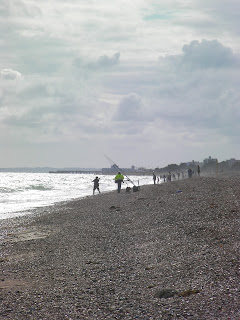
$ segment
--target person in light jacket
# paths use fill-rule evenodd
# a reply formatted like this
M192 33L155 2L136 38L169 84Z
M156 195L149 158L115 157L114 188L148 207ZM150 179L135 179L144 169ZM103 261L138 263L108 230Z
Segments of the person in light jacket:
M118 172L118 173L115 177L115 183L119 184L118 185L118 190L117 188L119 194L121 190L121 184L123 183L124 177L121 173L122 172Z

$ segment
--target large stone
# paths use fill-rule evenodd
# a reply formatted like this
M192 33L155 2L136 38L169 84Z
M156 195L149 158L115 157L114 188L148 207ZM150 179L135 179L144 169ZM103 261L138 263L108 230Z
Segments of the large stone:
M155 295L156 298L170 298L176 295L178 295L178 292L176 290L172 289L164 289L157 291Z

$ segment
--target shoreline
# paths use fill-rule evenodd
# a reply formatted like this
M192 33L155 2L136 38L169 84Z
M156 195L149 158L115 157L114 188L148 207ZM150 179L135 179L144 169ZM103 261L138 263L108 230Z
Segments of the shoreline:
M22 214L11 217L5 217L0 219L0 228L1 226L1 221L5 220L9 220L23 218L26 216L34 216L42 213L42 211L44 212L47 210L51 211L51 208L59 204L64 204L72 201L76 201L94 196L91 194L88 195L85 195L80 197L72 198L54 202L55 203L49 204L48 204L37 207L30 208L23 211L18 211ZM221 172L217 174L216 172L209 174L211 173L203 173L202 172L201 177L208 177L219 178L217 177L224 178L229 178L240 177L240 171L227 171L225 172ZM104 191L100 193L102 194L114 192L115 192L115 190L107 190L109 191ZM171 182L176 182L187 179L189 178L186 178L182 179L173 181ZM140 185L141 188L148 185L152 185L150 184ZM123 186L122 192L124 192L125 188ZM163 179L160 184L164 184ZM98 193L96 191L95 197ZM193 177L193 179L194 179L198 177ZM14 215L17 212L13 212Z
M79 175L80 180L76 180L74 183L69 180L64 189L64 182L59 189L60 180L54 180L50 182L53 184L49 187L49 181L38 182L38 180L30 181L28 185L22 186L26 191L23 195L17 191L18 192L10 192L13 196L8 197L8 192L4 192L0 202L0 221L4 219L19 217L36 212L36 210L46 207L52 206L58 203L71 201L72 200L84 198L93 195L93 185L92 181L93 177L89 180L89 175L84 175L84 179ZM115 183L106 176L103 175L100 186L100 191L103 193L114 191L116 187ZM145 180L145 177L141 177L141 185L152 183L150 179ZM131 183L126 180L123 187ZM35 194L30 194L33 189ZM136 177L133 178L136 184ZM34 190L39 190L37 194ZM70 194L68 194L68 190L70 190ZM17 198L21 197L19 201Z
M162 184L141 186L140 192L127 194L124 190L119 194L114 191L58 203L53 206L41 208L40 213L0 221L2 249L0 259L0 265L2 272L0 286L0 297L2 304L0 308L0 316L4 319L154 319L185 319L238 320L240 316L239 309L239 275L238 270L239 248L239 196L240 176L232 178L206 177L188 179Z

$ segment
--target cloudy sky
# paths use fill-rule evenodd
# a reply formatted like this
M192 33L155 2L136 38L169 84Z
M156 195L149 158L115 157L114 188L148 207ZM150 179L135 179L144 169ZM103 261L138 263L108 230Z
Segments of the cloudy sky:
M194 160L202 160L210 155L222 161L231 157L240 159L240 144L239 140L240 122L240 0L67 0L0 0L0 167L33 166L76 167L109 167L105 153L123 168L131 165L153 167Z

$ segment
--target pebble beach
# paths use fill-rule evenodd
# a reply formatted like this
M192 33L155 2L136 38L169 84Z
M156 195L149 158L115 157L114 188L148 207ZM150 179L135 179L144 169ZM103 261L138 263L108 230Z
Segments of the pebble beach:
M141 186L140 191L127 193L123 189L120 194L114 191L58 204L40 209L34 214L18 218L0 221L0 242L1 246L0 261L0 319L32 320L91 319L123 319L166 320L170 319L219 320L240 320L239 256L240 238L239 234L240 200L240 175L225 175L201 177L153 185Z

